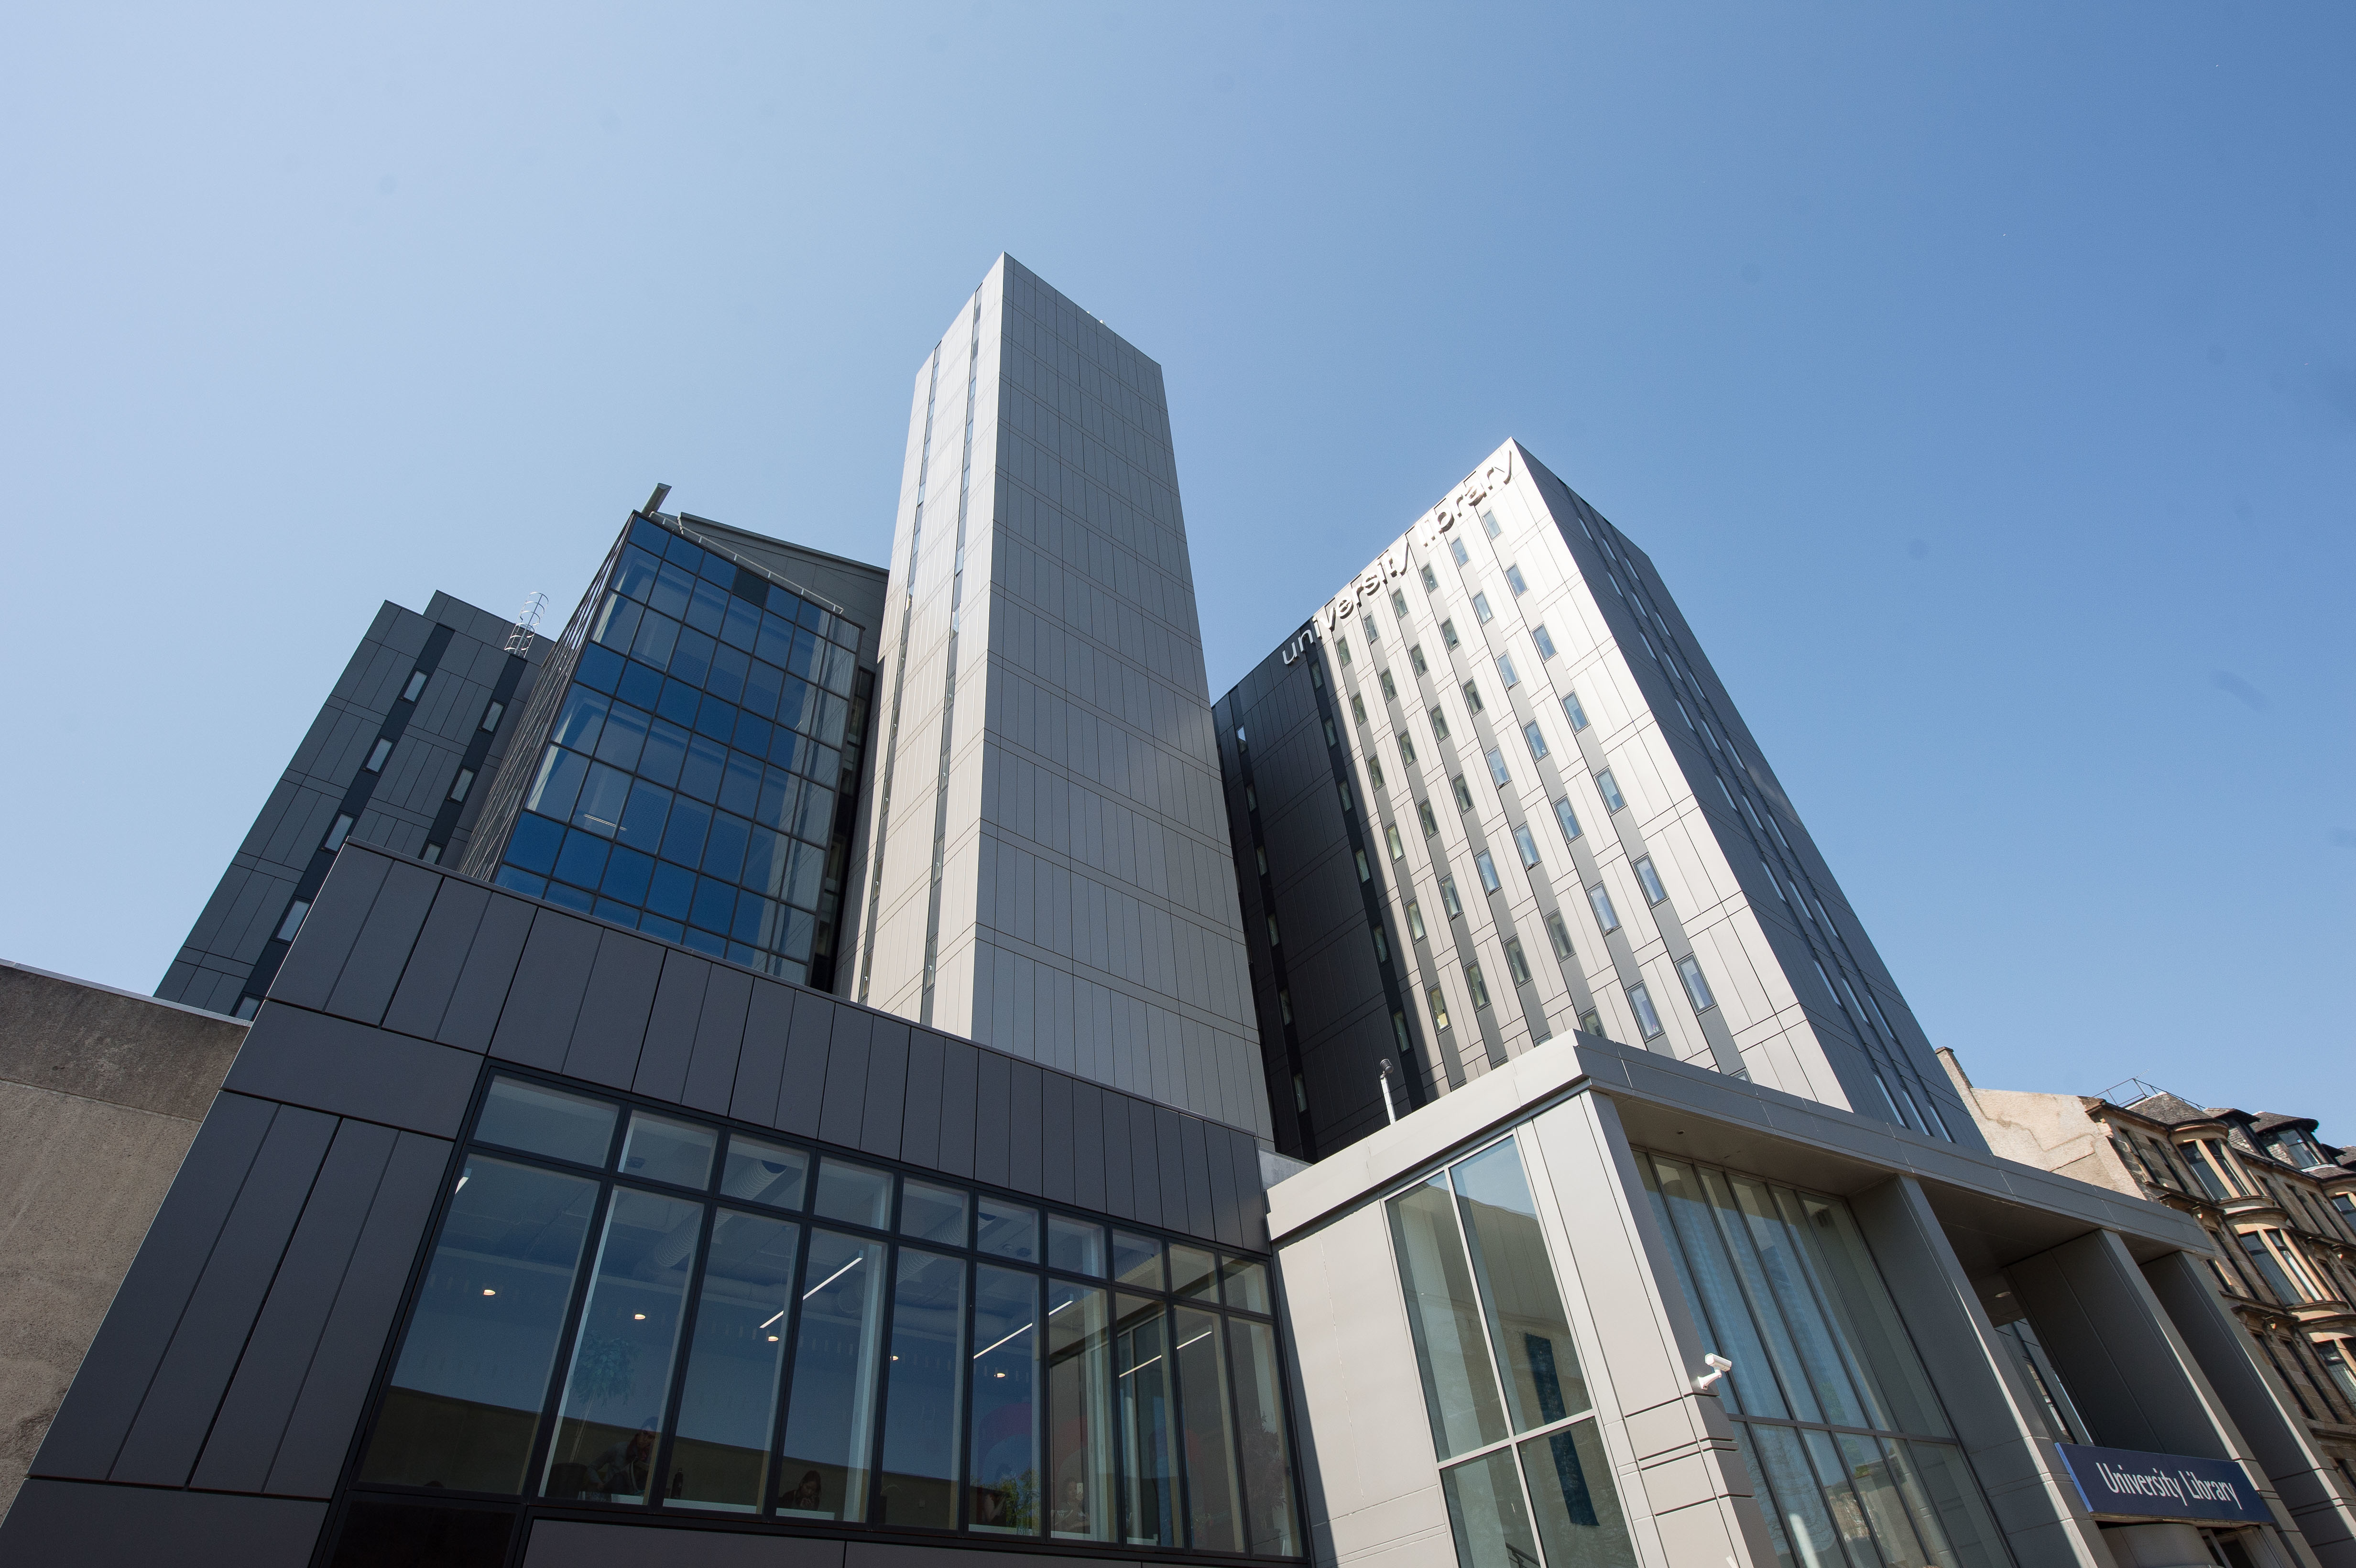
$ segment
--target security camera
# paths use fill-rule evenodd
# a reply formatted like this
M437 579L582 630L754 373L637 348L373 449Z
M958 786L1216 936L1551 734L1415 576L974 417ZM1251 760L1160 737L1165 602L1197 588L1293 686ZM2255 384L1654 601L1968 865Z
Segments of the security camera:
M1716 1353L1708 1353L1704 1356L1705 1364L1713 1369L1708 1374L1694 1379L1694 1386L1697 1392L1707 1392L1732 1370L1733 1364L1730 1360Z

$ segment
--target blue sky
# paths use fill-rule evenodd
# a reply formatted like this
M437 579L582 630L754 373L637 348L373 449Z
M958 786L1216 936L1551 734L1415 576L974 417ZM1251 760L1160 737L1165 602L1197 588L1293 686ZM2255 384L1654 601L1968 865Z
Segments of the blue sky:
M420 608L436 587L504 613L532 589L568 608L626 510L660 479L689 510L876 560L886 552L912 375L996 252L1010 251L1164 365L1215 694L1501 439L1516 436L1652 553L1926 1027L1987 1085L2094 1093L2133 1073L2202 1102L2315 1114L2347 1140L2356 832L2348 589L2356 559L2356 14L2331 5L1143 6L997 3L894 6L13 8L1 17L0 188L11 222L0 257L0 454L13 492L0 806L19 826L0 903L0 955L142 990L153 987L380 599Z

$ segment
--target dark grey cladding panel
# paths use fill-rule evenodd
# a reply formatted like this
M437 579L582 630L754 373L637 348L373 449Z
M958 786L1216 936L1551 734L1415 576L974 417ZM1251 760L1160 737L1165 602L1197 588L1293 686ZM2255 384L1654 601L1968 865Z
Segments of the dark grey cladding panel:
M993 1552L978 1562L969 1547L854 1541L847 1543L843 1568L1141 1568L1136 1556L1057 1553L1054 1555L1024 1552Z
M732 1095L733 1115L741 1119L776 1126L777 1109L788 1053L800 1023L798 997L793 988L766 979L752 979L734 1075Z
M533 1525L523 1561L524 1568L843 1568L845 1543L714 1529L691 1530L648 1525L616 1525L543 1519ZM986 1560L987 1568L999 1568L1000 1557L992 1552Z
M1211 1237L1218 1235L1215 1197L1211 1184L1210 1165L1207 1145L1208 1125L1196 1118L1181 1116L1183 1174L1191 1216L1185 1229L1197 1235Z
M904 1158L902 1131L909 1095L910 1026L900 1019L875 1017L870 1043L862 1134L858 1146L871 1154L888 1158Z
M305 1106L444 1137L458 1134L481 1062L473 1053L273 1002L264 1004L224 1083L225 1089L284 1104Z
M941 1037L928 1029L918 1028L910 1029L905 1077L905 1096L902 1111L900 1158L930 1168L938 1168L942 1109L943 1042Z
M977 1088L982 1051L965 1040L942 1036L939 1139L936 1168L944 1173L971 1179L974 1173Z
M166 1338L166 1349L108 1478L166 1488L186 1486L253 1325L265 1292L288 1244L337 1124L331 1115L282 1105L265 1136L184 1308L166 1333L164 1321L149 1324L149 1331Z
M34 1476L101 1478L111 1470L164 1353L166 1339L158 1327L178 1322L277 1112L276 1105L224 1091L216 1097L31 1466Z
M738 1077L739 1059L748 1036L748 1009L755 993L752 976L733 968L714 965L708 980L702 1007L699 1015L683 1103L716 1115L729 1115ZM765 1007L770 999L766 990L763 994ZM765 1039L768 1029L764 1022L762 1031Z
M381 1022L444 879L421 866L395 861L389 865L381 886L325 1006L327 1012L372 1025Z
M436 1038L493 895L488 889L456 878L435 878L438 887L431 909L384 1014L382 1027L421 1038Z
M664 962L664 946L616 929L603 931L562 1071L568 1076L627 1090L634 1081Z
M537 912L489 1047L490 1055L549 1071L560 1070L585 993L603 926L543 908Z
M972 1177L976 1180L1001 1187L1009 1185L1008 1164L1010 1104L1013 1060L994 1051L982 1050L978 1052L978 1067L974 1097L974 1150Z
M1104 1099L1098 1085L1083 1079L1071 1079L1067 1083L1070 1103L1070 1125L1072 1183L1070 1200L1081 1208L1100 1212L1108 1211L1104 1163L1105 1130L1102 1121Z
M1130 1150L1131 1207L1133 1217L1141 1222L1155 1225L1164 1224L1159 1159L1156 1146L1156 1126L1152 1105L1144 1101L1125 1095L1119 1098L1126 1105ZM1114 1111L1113 1096L1108 1094L1108 1111Z
M1243 1245L1244 1231L1231 1147L1237 1135L1228 1128L1203 1124L1214 1233L1221 1243L1232 1246Z
M409 1133L399 1133L291 1411L264 1490L277 1495L326 1496L334 1488L352 1434L359 1422L379 1357L391 1330L405 1281L419 1250L452 1151L450 1143Z
M858 1147L863 1121L873 1015L858 1008L836 1008L830 1038L818 1136L821 1140L844 1147Z
M1055 1202L1074 1203L1073 1155L1075 1138L1073 1103L1074 1080L1060 1073L1042 1074L1040 1113L1042 1135L1040 1195Z
M0 1528L0 1562L15 1564L72 1564L76 1568L149 1568L167 1561L175 1568L305 1568L327 1511L325 1502L33 1479L27 1482Z
M1043 1197L1043 1071L1033 1063L1017 1059L1010 1062L1011 1075L1007 1122L1008 1164L1004 1184L1016 1191Z
M683 1104L701 1012L713 966L707 961L672 949L664 954L660 976L647 1022L644 1043L632 1086L637 1093Z
M479 1053L487 1051L500 1019L538 912L534 905L519 899L494 895L478 928L435 1037L441 1042Z
M836 1004L821 995L777 987L770 993L779 1019L774 1033L782 1034L782 1049L772 1070L770 1110L764 1118L781 1129L803 1136L816 1136L820 1121L828 1064L830 1037L837 1010Z
M1269 1251L1271 1242L1267 1229L1268 1205L1258 1143L1248 1136L1239 1133L1231 1136L1230 1147L1237 1198L1242 1246L1263 1253Z
M357 849L352 854L339 854L270 987L270 996L315 1008L324 1006L361 931L392 861L378 854Z

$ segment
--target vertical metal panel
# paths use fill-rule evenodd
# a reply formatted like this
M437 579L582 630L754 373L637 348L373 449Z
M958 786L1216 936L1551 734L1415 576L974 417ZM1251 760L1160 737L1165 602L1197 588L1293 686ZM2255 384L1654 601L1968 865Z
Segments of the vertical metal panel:
M682 1104L701 1015L712 965L675 949L666 951L633 1087L638 1093Z
M321 887L289 953L270 985L271 997L316 1009L324 1005L350 953L392 862L378 854L358 849L352 855L339 855ZM272 933L279 916L272 914Z
M443 878L422 867L396 862L389 866L380 889L327 999L325 1010L373 1026L380 1022L426 920Z
M1248 1136L1237 1132L1230 1140L1238 1201L1242 1246L1264 1253L1272 1250L1267 1225L1268 1203L1259 1161L1259 1145Z
M634 1082L663 964L664 948L655 943L615 930L601 933L582 1006L563 1060L565 1075L625 1090Z
M902 1129L908 1083L910 1027L903 1020L873 1015L859 1147L872 1154L889 1158L902 1158Z
M1140 1099L1123 1094L1128 1115L1130 1137L1132 1211L1139 1221L1157 1225L1165 1223L1161 1181L1161 1165L1157 1148L1157 1129L1152 1105Z
M1012 1060L992 1050L980 1050L977 1058L973 1179L1003 1187L1009 1185L1008 1155Z
M0 1528L0 1560L14 1564L71 1564L73 1568L149 1568L167 1561L173 1568L306 1568L327 1509L324 1502L48 1480L28 1480Z
M100 1478L110 1471L166 1348L160 1326L178 1322L275 1116L277 1106L225 1091L216 1097L46 1436L30 1471L37 1476Z
M549 1071L559 1071L589 982L602 928L592 922L544 909L538 912L488 1049L491 1055Z
M1210 1178L1206 1124L1195 1117L1180 1116L1181 1147L1184 1186L1191 1217L1188 1228L1197 1236L1211 1237L1216 1234L1216 1220Z
M1095 1211L1108 1211L1104 1155L1105 1141L1104 1098L1098 1085L1076 1078L1068 1082L1071 1108L1072 1202Z
M1151 1108L1154 1124L1161 1221L1166 1228L1192 1233L1195 1231L1186 1180L1183 1136L1183 1119L1175 1110L1157 1105Z
M1032 1062L1016 1060L1010 1061L1006 1185L1018 1191L1043 1196L1042 1181L1044 1130L1042 1122L1043 1071Z
M485 912L434 1038L443 1043L478 1052L487 1051L538 912L536 906L517 898L494 893Z
M780 987L780 993L793 997L790 1035L786 1039L781 1072L774 1090L773 1125L800 1136L813 1137L818 1135L827 1072L830 1039L840 1005L830 998L816 993L789 991Z
M1040 1105L1040 1194L1050 1200L1068 1203L1074 1201L1073 1158L1074 1141L1073 1113L1074 1081L1066 1074L1052 1072L1042 1073Z
M1241 1246L1244 1237L1231 1146L1237 1136L1230 1128L1207 1124L1204 1126L1213 1232L1220 1242L1230 1246Z
M435 1038L492 895L487 890L463 879L441 877L430 912L383 1017L382 1027L422 1038Z
M942 1101L943 1040L936 1032L919 1027L910 1031L901 1133L901 1157L913 1164L937 1169L940 1144Z
M830 1039L819 1134L822 1141L856 1147L862 1129L873 1016L862 1008L837 1007Z
M974 1170L975 1106L980 1049L963 1040L942 1036L943 1060L940 1093L941 1112L937 1168L945 1173L970 1178Z
M170 1330L162 1360L108 1477L148 1485L186 1487L205 1439L326 1153L337 1120L321 1113L283 1106L273 1122L186 1307Z
M681 1103L719 1115L730 1114L756 986L752 976L734 968L714 964L709 975ZM766 1007L775 1002L766 987L758 987ZM760 1025L765 1039L770 1025Z

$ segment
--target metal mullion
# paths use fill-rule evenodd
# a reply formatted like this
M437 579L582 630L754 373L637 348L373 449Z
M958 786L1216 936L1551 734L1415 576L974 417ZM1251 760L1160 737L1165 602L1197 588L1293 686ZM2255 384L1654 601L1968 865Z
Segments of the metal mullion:
M1175 1297L1164 1296L1161 1301L1164 1320L1164 1359L1172 1413L1171 1450L1173 1470L1173 1545L1192 1551L1191 1486L1190 1466L1186 1462L1184 1392L1176 1364Z
M882 1508L882 1455L889 1416L891 1347L896 1316L897 1264L901 1249L896 1243L886 1243L879 1290L884 1290L878 1345L874 1353L881 1357L875 1397L876 1408L869 1455L869 1493L864 1523L879 1523ZM895 1181L894 1204L896 1219L897 1185Z
M685 1373L691 1357L696 1320L700 1314L702 1288L711 1260L711 1243L716 1225L716 1207L706 1200L699 1230L698 1256L681 1313L670 1387L666 1400L659 1433L659 1440L649 1487L651 1506L661 1508L669 1494L662 1489L662 1477L668 1473L676 1435L676 1425L684 1393Z
M1234 1464L1238 1508L1240 1513L1238 1535L1243 1541L1242 1551L1250 1552L1249 1508L1251 1490L1241 1452L1244 1429L1236 1389L1237 1380L1231 1326L1235 1320L1223 1311L1215 1314L1224 1353L1221 1360L1226 1385L1226 1394L1235 1452ZM1280 1405L1279 1420L1283 1420Z
M784 1426L788 1416L802 1302L802 1285L808 1272L814 1232L808 1221L796 1217L799 1232L795 1266L788 1280L787 1309L781 1322L780 1344L783 1348L768 1449L764 1460L763 1495L756 1507L755 1517L774 1520Z
M956 1456L952 1467L956 1489L952 1510L954 1528L961 1533L969 1531L971 1444L968 1439L971 1417L968 1398L971 1382L969 1360L957 1362L958 1382L956 1418L960 1429L956 1435ZM969 1253L960 1259L965 1274L965 1298L960 1312L959 1357L965 1357L964 1345L972 1342L974 1315L978 1307L978 1259ZM978 1206L969 1200L967 1236L978 1238Z
M543 1402L540 1427L533 1443L526 1470L524 1498L540 1499L545 1481L544 1468L552 1442L577 1346L580 1320L602 1256L606 1221L610 1211L615 1183L607 1177L602 1179L584 1240L584 1253L591 1267L578 1272L558 1343L562 1360Z
M1452 1168L1443 1167L1442 1171L1449 1193L1451 1217L1457 1226L1461 1246L1475 1294L1475 1304L1493 1376L1510 1443L1515 1434L1514 1414L1504 1382L1501 1364L1489 1324L1487 1296L1475 1264L1475 1255L1463 1220L1462 1201L1453 1184ZM1518 1144L1510 1133L1500 1142L1515 1142L1516 1157L1520 1157Z

